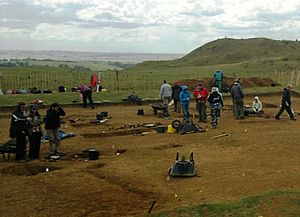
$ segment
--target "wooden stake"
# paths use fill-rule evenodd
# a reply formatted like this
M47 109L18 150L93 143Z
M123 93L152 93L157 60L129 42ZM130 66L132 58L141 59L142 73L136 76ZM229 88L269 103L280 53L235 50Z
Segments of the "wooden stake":
M211 137L211 139L214 139L222 137L230 136L230 134L229 133L225 133L223 134Z

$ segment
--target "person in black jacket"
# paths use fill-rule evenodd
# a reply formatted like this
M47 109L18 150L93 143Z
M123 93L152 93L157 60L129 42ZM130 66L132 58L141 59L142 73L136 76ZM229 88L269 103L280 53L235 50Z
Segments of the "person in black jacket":
M27 142L26 137L28 135L29 125L28 121L32 120L30 119L32 118L27 117L25 113L25 103L23 102L19 102L16 109L12 114L10 130L10 137L12 138L16 138L16 161L20 163L26 162L26 146Z
M181 111L180 101L179 97L180 93L182 90L182 88L180 86L178 81L177 80L174 84L174 86L172 88L172 98L174 101L174 112L176 112L180 113Z
M280 115L284 112L282 111L286 110L291 120L296 120L295 116L292 111L291 106L291 97L290 99L292 86L290 83L287 87L288 88L284 88L283 91L282 98L281 107L277 114L275 115L275 119L280 120Z
M218 91L218 88L213 86L211 94L208 96L208 100L211 112L211 116L212 120L211 119L212 128L214 128L215 129L218 123L218 119L220 112L220 108L223 107L223 100L221 95Z
M244 102L243 100L244 96L242 87L238 81L235 81L231 89L231 95L233 99L234 114L236 119L244 119Z
M45 128L47 132L49 139L49 145L50 151L49 156L53 155L62 156L65 154L59 152L58 149L60 145L59 131L60 125L60 116L65 116L66 113L58 103L53 103L47 111L46 117L45 120Z

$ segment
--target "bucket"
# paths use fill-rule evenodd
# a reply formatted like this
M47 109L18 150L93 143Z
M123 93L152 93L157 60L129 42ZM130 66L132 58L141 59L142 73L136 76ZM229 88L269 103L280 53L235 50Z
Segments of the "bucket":
M172 133L176 132L176 129L171 126L173 125L168 125L167 129L167 133Z
M165 126L161 125L157 126L156 129L157 133L165 133L165 128L166 130Z
M103 114L101 113L99 113L96 115L96 119L99 120L103 120Z
M99 156L99 151L96 149L90 149L89 148L88 153L89 160L98 160Z
M106 111L102 111L101 114L103 117L108 117L108 112Z
M137 114L138 115L144 115L144 110L142 109L138 109Z

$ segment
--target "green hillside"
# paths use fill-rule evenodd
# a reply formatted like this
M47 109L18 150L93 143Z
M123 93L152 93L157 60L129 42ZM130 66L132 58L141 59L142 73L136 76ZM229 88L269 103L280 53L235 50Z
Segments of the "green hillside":
M282 41L263 38L241 39L236 39L226 38L224 39L219 39L208 43L194 50L185 56L179 59L168 61L148 61L138 64L134 67L125 71L136 72L168 72L173 71L174 73L179 72L188 72L202 71L204 75L210 73L218 68L231 73L238 73L242 75L259 75L263 73L278 71L290 71L298 69L300 66L300 41Z

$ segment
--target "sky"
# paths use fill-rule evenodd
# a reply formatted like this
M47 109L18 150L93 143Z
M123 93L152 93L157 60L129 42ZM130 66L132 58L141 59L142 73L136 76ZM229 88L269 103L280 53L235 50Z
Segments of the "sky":
M0 50L58 50L92 52L110 52L159 53L188 53L206 43L221 38L243 38L264 37L283 40L296 40L300 32L300 0L294 0L194 0L0 0Z

